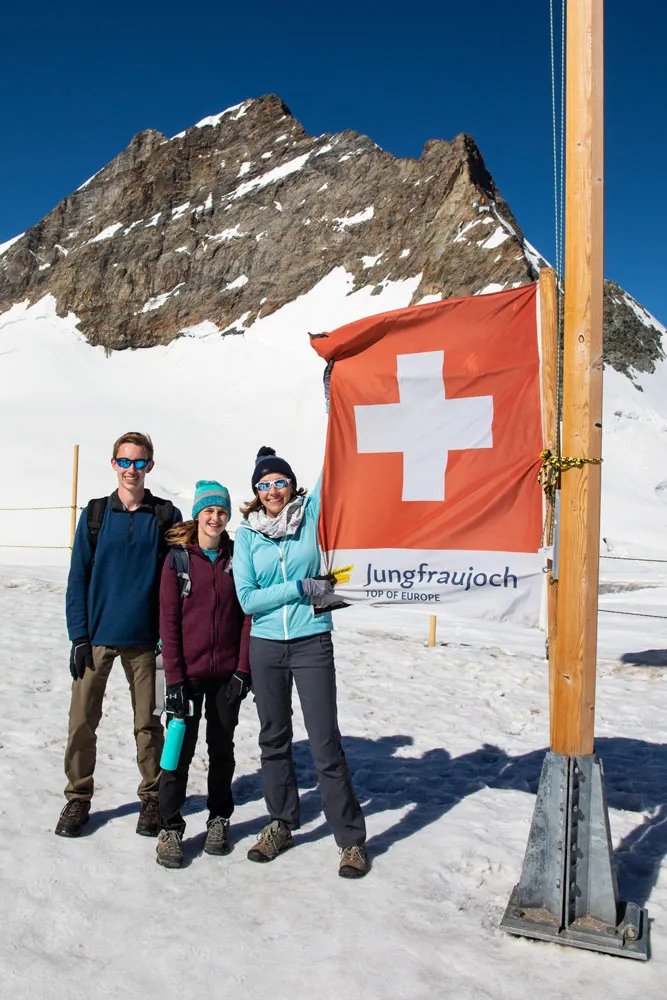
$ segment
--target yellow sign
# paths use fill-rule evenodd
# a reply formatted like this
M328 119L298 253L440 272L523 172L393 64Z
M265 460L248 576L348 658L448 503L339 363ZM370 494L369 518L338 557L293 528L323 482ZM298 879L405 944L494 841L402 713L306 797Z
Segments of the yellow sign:
M349 566L346 566L339 569L334 569L332 573L336 578L336 585L349 583L351 578L351 573L354 568L354 564Z

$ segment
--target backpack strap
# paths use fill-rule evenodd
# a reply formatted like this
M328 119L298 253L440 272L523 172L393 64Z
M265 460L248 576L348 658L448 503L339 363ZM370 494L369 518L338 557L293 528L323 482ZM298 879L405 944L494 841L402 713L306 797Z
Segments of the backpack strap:
M167 554L168 546L166 539L166 534L173 525L175 508L173 503L168 500L158 500L153 507L154 513L156 517L159 537L158 553L158 557L161 562Z
M234 542L233 539L228 536L227 540L229 551L229 559L226 567L225 568L225 573L231 574L232 571Z
M90 538L93 560L97 543L97 537L101 528L109 497L107 496L99 498L91 499L87 505L86 512L86 517Z
M192 583L190 575L190 557L188 549L182 546L174 546L169 548L168 560L168 564L170 568L176 571L177 575L180 596L182 600L190 595L192 587Z

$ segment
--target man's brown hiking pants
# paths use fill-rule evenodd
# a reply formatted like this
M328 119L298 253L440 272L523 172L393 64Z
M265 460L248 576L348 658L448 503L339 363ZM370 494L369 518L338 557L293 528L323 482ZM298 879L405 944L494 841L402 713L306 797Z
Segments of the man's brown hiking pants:
M83 677L72 684L68 739L65 755L65 772L68 779L65 794L68 799L76 798L90 800L93 796L97 738L96 732L102 716L103 700L108 679L114 660L119 656L129 684L134 718L134 732L137 750L137 761L141 776L138 792L139 797L158 797L160 760L163 744L163 728L158 716L153 715L155 704L155 653L153 647L139 646L122 646L117 647L93 646L93 668L85 670Z

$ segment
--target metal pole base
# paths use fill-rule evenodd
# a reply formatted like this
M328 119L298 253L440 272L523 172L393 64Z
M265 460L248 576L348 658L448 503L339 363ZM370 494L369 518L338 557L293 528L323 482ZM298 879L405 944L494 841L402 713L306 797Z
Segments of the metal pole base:
M543 764L533 818L520 881L514 889L500 926L509 933L641 960L648 960L649 924L647 911L634 903L619 903L617 890L602 764L595 755L571 757L548 751Z

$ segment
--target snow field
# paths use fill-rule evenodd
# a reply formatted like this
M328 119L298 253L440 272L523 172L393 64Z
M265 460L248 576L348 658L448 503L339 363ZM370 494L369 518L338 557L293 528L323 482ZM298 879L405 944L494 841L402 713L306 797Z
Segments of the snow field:
M341 728L358 795L367 816L373 870L361 883L339 880L335 845L324 823L299 709L295 710L295 753L302 794L302 821L295 848L268 866L252 865L244 856L266 818L259 780L256 717L251 697L244 702L238 732L232 855L221 859L203 856L206 784L203 737L191 769L184 870L169 873L155 865L155 841L135 836L137 780L128 690L119 665L112 672L99 737L94 810L84 836L73 842L52 836L65 787L62 763L70 685L64 622L64 570L0 569L0 609L5 670L0 673L0 696L6 708L1 736L0 881L3 915L0 943L1 995L13 1000L132 996L171 998L228 996L231 1000L270 995L278 1000L365 998L384 1000L454 995L461 1000L509 1000L527 989L549 998L663 996L665 972L667 775L665 669L621 663L624 654L665 641L658 622L607 636L603 622L598 690L598 750L605 763L612 827L623 897L647 899L653 924L653 959L647 965L506 936L497 927L521 868L548 729L547 670L534 631L482 623L488 635L474 635L474 625L439 619L439 645L429 650L424 643L426 616L382 609L369 628L370 608L337 613L336 650Z
M251 698L245 701L238 732L232 855L221 860L202 856L206 789L203 739L192 767L185 870L166 873L154 863L154 842L134 835L138 807L129 697L120 666L113 669L100 732L95 810L85 836L73 843L53 836L65 781L62 766L70 685L64 615L67 551L0 548L0 631L2 720L0 727L0 999L107 997L218 998L418 1000L454 994L458 1000L513 1000L528 990L551 999L664 997L667 822L665 619L634 616L666 614L667 565L602 560L597 722L598 748L605 767L622 897L649 903L654 957L647 965L505 936L497 926L522 865L543 749L548 741L547 677L542 634L515 626L438 618L438 647L426 649L428 613L358 607L338 613L336 639L341 727L356 786L367 816L373 871L359 884L338 880L336 848L324 825L299 710L295 711L295 750L302 791L303 825L294 850L267 867L249 864L244 855L266 819L259 782L256 718ZM244 335L223 338L211 323L189 331L168 347L111 354L85 343L75 317L57 318L51 298L0 315L0 414L4 427L0 508L70 503L72 443L81 444L79 503L114 488L109 460L112 441L126 429L148 430L156 443L156 465L148 486L189 509L196 478L219 478L230 488L234 509L246 497L254 454L268 443L289 459L304 486L312 487L320 467L325 429L320 363L306 335L409 303L421 277L352 292L352 278L338 268L302 297L266 319L243 318ZM622 375L606 370L602 529L606 555L666 558L667 371L663 362L654 375L640 377L641 393ZM69 543L69 511L0 512L0 545Z

